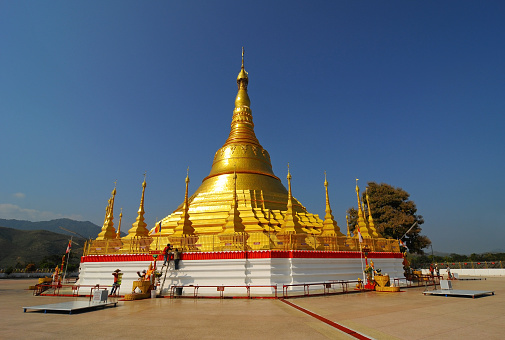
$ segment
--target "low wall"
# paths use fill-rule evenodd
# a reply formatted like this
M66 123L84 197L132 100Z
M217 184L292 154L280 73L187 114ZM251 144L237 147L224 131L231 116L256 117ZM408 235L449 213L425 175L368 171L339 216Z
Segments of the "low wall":
M505 276L505 269L498 268L476 269L455 269L451 268L451 273L456 274L460 276L486 277ZM440 275L447 277L447 272L445 268L440 269ZM422 269L423 274L430 274L429 269Z

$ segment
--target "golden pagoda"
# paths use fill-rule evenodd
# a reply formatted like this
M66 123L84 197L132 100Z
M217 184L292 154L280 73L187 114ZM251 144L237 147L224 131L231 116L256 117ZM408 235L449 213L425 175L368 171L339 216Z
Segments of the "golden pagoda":
M210 172L193 194L189 197L189 168L185 181L184 201L170 214L156 223L150 231L144 221L144 197L146 185L145 174L142 186L142 195L137 218L125 237L120 238L121 219L116 233L112 224L115 188L109 201L102 230L96 239L87 243L85 254L136 253L158 253L168 243L186 252L266 250L287 250L360 251L356 231L352 237L347 222L347 235L342 234L330 208L326 171L324 183L326 202L324 222L317 214L310 213L293 195L291 186L293 178L288 165L287 176L288 190L274 173L268 151L262 147L255 134L250 100L247 90L249 79L244 66L244 51L242 48L242 63L237 79L238 91L235 100L229 135L222 147L216 151ZM397 241L382 239L375 228L367 195L368 220L365 213L356 179L356 192L358 199L358 225L367 246L378 251L397 251Z

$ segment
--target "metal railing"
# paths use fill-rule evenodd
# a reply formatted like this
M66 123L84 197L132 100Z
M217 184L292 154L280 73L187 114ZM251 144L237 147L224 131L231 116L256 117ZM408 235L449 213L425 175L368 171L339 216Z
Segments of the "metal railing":
M358 284L359 280L332 280L327 282L315 283L291 284L283 285L283 298L302 297L325 295L332 295L349 293L349 284ZM303 287L303 292L301 291L300 287ZM339 291L337 286L341 286ZM311 288L316 288L311 292Z
M64 284L52 283L50 284L37 284L33 293L33 295L48 296L70 296L74 297L83 296L93 296L93 290L100 289L108 289L114 287L111 285L76 285ZM87 289L85 288L90 288L90 293L82 295L78 292L82 289ZM120 297L119 291L120 287L118 287L118 292L113 296Z
M175 285L170 287L170 298L185 297L182 293L182 289L193 289L193 294L189 296L194 298L203 297L214 297L225 298L224 291L225 293L225 288L246 288L246 296L241 296L233 295L232 298L249 298L247 299L256 298L265 298L265 296L251 296L251 288L272 288L274 291L274 296L270 298L277 298L277 285L219 285L215 286L211 285L177 286ZM199 295L199 288L215 288L219 295L220 296L208 295ZM175 294L179 288L181 293L182 294Z
M238 233L230 235L195 235L175 238L171 236L138 237L130 239L89 240L84 247L84 255L139 254L159 253L170 242L174 247L187 252L245 251L254 250L299 250L344 251L358 251L365 248L372 252L400 252L398 241L393 239L374 238L366 239L361 243L355 238L324 236L308 234L296 234L280 235L272 233Z

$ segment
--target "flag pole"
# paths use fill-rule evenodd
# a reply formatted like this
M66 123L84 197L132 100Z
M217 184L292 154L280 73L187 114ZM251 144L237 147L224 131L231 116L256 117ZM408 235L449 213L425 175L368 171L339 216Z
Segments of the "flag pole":
M416 220L413 224L408 230L400 239L401 240L409 233L418 222Z
M365 274L363 264L363 254L362 249L361 242L359 242L360 246L360 251L361 265L363 276L363 286L365 283Z
M66 276L68 265L71 249L71 247L73 236L71 236L70 243L69 242L70 247L67 249L69 249L67 257L66 266L65 264L65 269L63 277L63 282L65 282Z
M158 250L159 239L161 235L161 231L162 230L158 230L158 233L156 243L156 250ZM155 225L155 233L156 235L156 231L158 228L158 227L159 226ZM161 229L161 223L160 221L159 228L160 229ZM157 221L157 216L156 219Z
M358 225L357 229L358 235L358 240L360 247L360 257L362 270L363 276L363 285L364 285L366 280L365 275L363 263L363 258L362 245L363 239Z

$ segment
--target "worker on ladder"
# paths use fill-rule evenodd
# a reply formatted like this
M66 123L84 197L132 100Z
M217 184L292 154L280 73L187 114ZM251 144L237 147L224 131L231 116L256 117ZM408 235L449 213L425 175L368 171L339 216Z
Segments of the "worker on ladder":
M168 268L171 259L172 259L173 254L172 253L172 247L169 242L166 247L165 247L163 251L164 257L164 262L162 267L164 267L166 265Z

